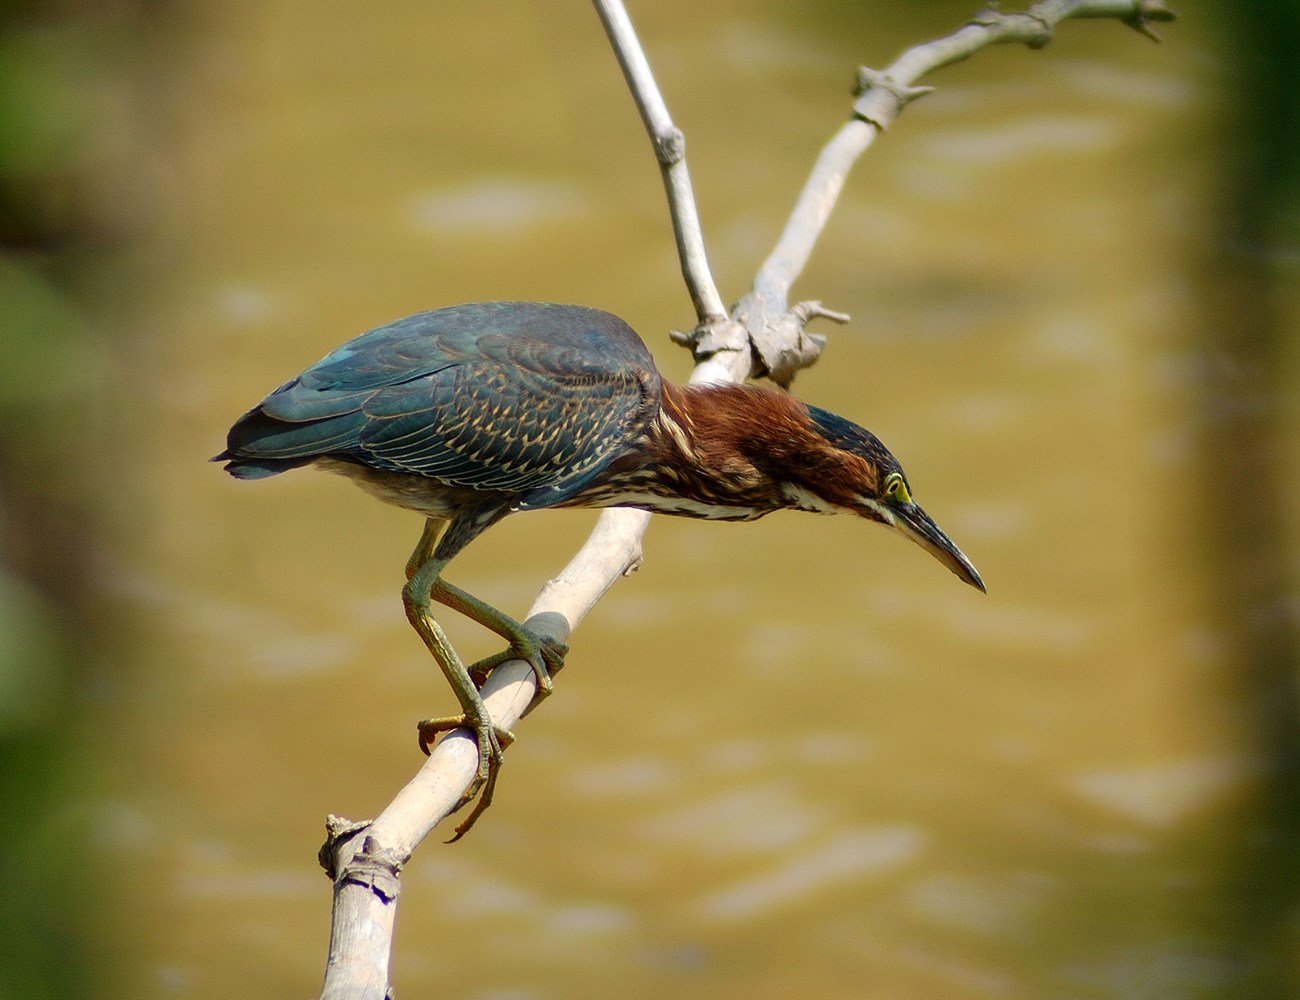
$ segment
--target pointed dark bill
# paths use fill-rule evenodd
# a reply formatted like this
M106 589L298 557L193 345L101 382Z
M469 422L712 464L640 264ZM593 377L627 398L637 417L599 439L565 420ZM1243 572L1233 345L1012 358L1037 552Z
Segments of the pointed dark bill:
M983 592L986 588L980 575L971 562L960 549L919 506L913 504L906 506L892 506L889 511L893 516L893 526L945 565L959 578Z

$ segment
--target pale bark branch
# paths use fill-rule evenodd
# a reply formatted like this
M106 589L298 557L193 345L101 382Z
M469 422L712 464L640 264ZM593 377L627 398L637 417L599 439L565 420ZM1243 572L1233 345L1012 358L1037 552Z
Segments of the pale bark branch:
M468 730L458 730L440 739L415 775L377 818L369 823L355 824L331 816L327 824L328 838L321 851L321 862L335 883L331 937L322 1000L384 997L387 983L392 931L401 870L415 849L453 808L478 771L478 744ZM619 577L633 571L641 562L641 538L651 515L635 509L604 510L591 536L563 571L544 586L525 621L530 629L564 641L570 632ZM497 724L510 730L530 705L537 686L530 665L515 659L492 671L482 691L486 707Z
M860 70L852 116L823 148L774 249L759 269L751 289L728 314L710 272L684 154L684 137L672 122L621 0L593 0L648 132L662 171L684 279L700 322L694 331L674 337L693 348L697 362L691 381L738 381L762 373L783 384L816 359L823 340L804 331L811 318L848 319L811 301L788 306L789 290L805 267L854 163L910 100L927 91L913 84L926 73L967 57L991 43L1015 41L1039 47L1048 41L1056 24L1069 17L1117 18L1149 35L1151 22L1173 19L1160 0L1041 0L1021 14L986 10L953 34L908 49L884 71ZM467 730L458 730L441 739L417 773L373 822L354 824L331 816L320 860L336 884L332 931L322 1000L377 1000L386 996L394 917L402 868L418 845L451 810L478 770L477 745ZM543 586L526 623L540 633L563 641L611 585L641 564L641 540L650 515L636 510L603 511L592 536L560 575ZM514 660L494 669L483 690L484 700L495 722L512 729L532 702L536 681L529 665Z
M759 268L750 292L737 304L736 315L744 324L758 360L755 374L764 374L787 386L797 371L816 362L825 339L805 333L803 325L788 307L790 289L804 269L833 210L851 168L910 101L931 92L933 88L914 85L927 74L968 57L990 44L1015 42L1039 49L1048 43L1057 24L1069 18L1116 18L1154 38L1150 24L1174 19L1162 0L1041 0L1023 12L1003 13L992 5L954 33L907 49L882 71L862 67L858 73L851 116L821 151L772 252Z
M684 279L700 323L722 319L727 311L710 272L703 236L685 157L685 136L673 123L622 0L592 0L604 26L650 139L663 176Z

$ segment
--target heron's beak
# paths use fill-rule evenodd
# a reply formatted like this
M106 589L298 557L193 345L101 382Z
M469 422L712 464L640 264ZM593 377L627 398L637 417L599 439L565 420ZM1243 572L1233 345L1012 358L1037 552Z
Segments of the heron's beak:
M888 508L892 518L892 525L904 535L923 548L947 567L959 578L983 592L986 588L978 572L971 562L959 548L920 507L914 504L892 505Z

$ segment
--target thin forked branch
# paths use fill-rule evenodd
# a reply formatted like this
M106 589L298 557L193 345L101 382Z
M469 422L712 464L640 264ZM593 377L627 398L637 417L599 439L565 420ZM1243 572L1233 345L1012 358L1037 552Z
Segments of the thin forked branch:
M1041 0L1023 13L1003 14L991 7L951 35L909 49L884 71L861 70L852 116L823 149L776 246L757 273L752 289L728 315L711 275L685 161L683 134L673 125L621 0L593 0L650 136L664 179L683 273L700 325L677 339L694 347L697 363L691 381L741 381L752 374L766 374L783 384L816 358L823 340L803 330L812 317L847 319L812 302L787 305L790 288L802 272L833 209L850 168L910 100L927 91L914 85L923 75L995 43L1015 41L1039 47L1048 41L1056 24L1070 17L1117 18L1150 35L1150 23L1173 18L1160 0ZM356 824L332 817L320 860L335 884L332 930L322 1000L378 1000L388 995L388 971L401 870L419 844L453 808L479 767L477 743L462 729L442 738L416 775L374 821ZM632 510L607 510L575 559L542 589L525 624L533 631L562 641L617 579L638 566L648 514ZM512 729L531 702L535 688L534 672L524 661L510 661L493 670L482 693L495 723Z

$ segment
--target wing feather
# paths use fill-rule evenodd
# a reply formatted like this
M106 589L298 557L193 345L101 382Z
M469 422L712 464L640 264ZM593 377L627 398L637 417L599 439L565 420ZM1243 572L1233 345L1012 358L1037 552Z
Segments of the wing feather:
M227 453L232 473L244 462L250 475L266 475L328 456L391 472L424 477L446 485L523 494L522 506L544 506L561 501L600 472L652 418L658 407L660 384L650 354L635 333L616 316L585 307L519 303L490 303L456 307L410 317L354 338L269 396L231 428Z

